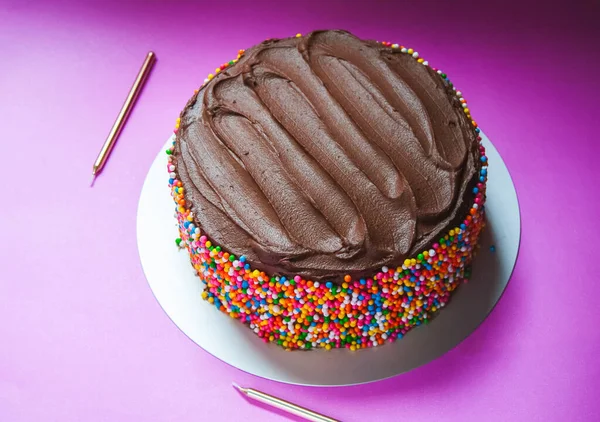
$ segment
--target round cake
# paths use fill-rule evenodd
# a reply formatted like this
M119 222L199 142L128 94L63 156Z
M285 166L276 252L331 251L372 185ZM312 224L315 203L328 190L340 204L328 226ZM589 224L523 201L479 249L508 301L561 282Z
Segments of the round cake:
M346 31L316 31L304 36L268 40L247 50L240 50L237 58L216 68L186 105L177 122L173 147L167 150L171 185L181 237L176 242L187 249L197 274L206 285L202 296L222 311L248 325L260 337L289 349L333 348L346 347L353 350L382 344L401 337L411 328L428 322L449 300L451 292L469 276L469 268L483 224L487 160L478 129L463 98L443 72L431 67L415 51L393 43L360 40Z

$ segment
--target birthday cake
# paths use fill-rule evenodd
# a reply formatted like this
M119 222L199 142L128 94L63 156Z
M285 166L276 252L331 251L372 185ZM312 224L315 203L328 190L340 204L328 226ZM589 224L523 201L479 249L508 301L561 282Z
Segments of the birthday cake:
M361 349L400 338L414 327L427 323L449 300L452 292L469 277L469 268L483 224L487 162L478 129L463 98L443 72L432 67L414 51L398 44L361 40L346 31L318 31L285 39L270 39L247 50L240 50L237 58L216 68L186 105L177 122L173 145L169 150L169 185L174 199L180 234L176 244L188 251L193 266L204 286L203 297L224 313L249 326L260 338L288 349L337 348Z

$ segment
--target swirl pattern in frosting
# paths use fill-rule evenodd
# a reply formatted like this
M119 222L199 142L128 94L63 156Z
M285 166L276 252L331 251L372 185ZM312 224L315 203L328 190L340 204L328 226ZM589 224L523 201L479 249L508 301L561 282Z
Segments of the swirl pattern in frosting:
M253 267L274 274L340 282L345 274L357 277L372 273L385 265L395 266L429 244L467 212L478 168L476 136L450 86L435 71L410 57L371 41L363 41L344 31L316 31L300 38L269 40L247 50L236 64L219 73L192 98L183 111L175 148L176 170L197 223L209 237L235 255L244 257Z

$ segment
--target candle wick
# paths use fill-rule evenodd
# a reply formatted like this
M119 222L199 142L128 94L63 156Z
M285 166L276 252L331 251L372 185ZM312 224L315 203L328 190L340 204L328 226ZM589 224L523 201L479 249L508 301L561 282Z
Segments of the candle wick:
M232 382L232 386L239 391L243 393L246 393L245 388L242 387L237 384L238 383Z

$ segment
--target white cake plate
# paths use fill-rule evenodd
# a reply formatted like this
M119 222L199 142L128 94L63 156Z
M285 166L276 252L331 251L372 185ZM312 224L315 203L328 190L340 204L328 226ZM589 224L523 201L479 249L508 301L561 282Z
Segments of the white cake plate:
M491 311L501 296L509 280L517 258L520 236L520 216L515 189L508 171L500 156L487 137L481 133L489 161L489 180L487 190L486 212L488 223L481 240L481 249L474 262L471 282L459 287L446 307L427 325L414 328L401 340L378 347L353 352L347 349L325 351L321 350L288 352L273 344L266 344L243 324L216 310L214 306L201 299L203 284L195 275L186 250L178 250L174 241L178 236L174 212L175 207L168 187L167 156L163 151L171 145L171 139L154 161L144 183L139 203L137 219L137 240L142 266L149 284L156 298L169 317L188 337L213 356L243 371L265 378L291 384L318 386L342 386L377 381L414 369L439 357L456 346L477 328Z

